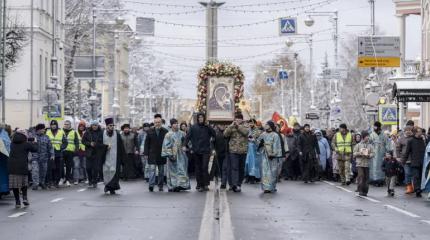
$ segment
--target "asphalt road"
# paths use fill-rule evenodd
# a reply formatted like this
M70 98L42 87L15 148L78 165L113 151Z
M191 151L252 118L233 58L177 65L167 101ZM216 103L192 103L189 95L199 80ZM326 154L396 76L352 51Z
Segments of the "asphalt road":
M190 192L178 193L158 192L148 193L147 184L142 181L121 182L122 188L117 195L112 196L103 194L101 185L98 189L86 189L84 185L56 190L29 192L31 206L27 208L15 209L12 197L0 200L0 239L41 239L45 240L58 239L66 240L97 239L109 240L124 239L198 239L202 240L219 239L225 240L242 239L246 240L257 239L302 239L307 240L344 239L430 239L430 201L403 195L403 189L399 188L395 198L386 197L386 188L370 188L369 198L360 198L356 196L353 185L343 188L334 183L322 182L306 185L300 182L283 182L278 185L278 194L262 194L259 185L244 185L242 193L229 192L212 190L207 193Z

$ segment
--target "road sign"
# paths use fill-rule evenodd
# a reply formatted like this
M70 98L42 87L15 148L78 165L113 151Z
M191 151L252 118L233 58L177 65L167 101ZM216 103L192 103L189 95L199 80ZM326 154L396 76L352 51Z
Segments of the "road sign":
M318 114L316 113L306 113L306 114L305 118L309 120L318 120L319 118Z
M369 67L400 67L400 38L395 36L359 36L358 39L358 67L364 68Z
M92 66L93 62L93 57L91 56L75 56L74 67L73 74L74 72L74 77L78 79L93 79L94 77L97 79L103 79L105 75L105 61L104 56L96 56L95 59L95 66L96 70L95 72L95 76L93 76L93 68Z
M297 18L280 18L279 21L279 28L280 36L297 34Z
M268 86L272 86L275 85L275 78L273 77L267 77L266 79L266 83Z
M280 70L278 74L279 75L279 79L282 80L287 80L288 78L288 72L284 70Z
M379 105L379 121L384 125L396 125L397 123L398 118L397 107L396 105Z

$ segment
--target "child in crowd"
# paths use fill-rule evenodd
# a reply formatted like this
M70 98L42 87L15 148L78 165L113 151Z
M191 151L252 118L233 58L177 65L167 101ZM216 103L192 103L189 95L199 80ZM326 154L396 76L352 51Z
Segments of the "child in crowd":
M388 195L389 196L394 196L394 188L396 184L397 176L400 170L401 166L399 162L394 158L393 153L392 151L388 151L385 155L385 157L382 166L382 170L385 174L386 183L388 190L387 189Z

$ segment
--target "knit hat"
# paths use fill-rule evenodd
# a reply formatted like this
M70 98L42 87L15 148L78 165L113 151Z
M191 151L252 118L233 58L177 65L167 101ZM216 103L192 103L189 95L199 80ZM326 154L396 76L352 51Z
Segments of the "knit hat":
M50 126L55 125L58 127L58 121L56 120L51 120L50 125Z
M276 131L276 127L274 122L270 120L270 122L269 120L266 124L270 126L268 127L270 127L272 131Z
M374 124L374 126L380 129L381 129L382 125L379 121L376 121Z
M96 120L92 120L90 123L91 126L95 125L99 125L99 122Z
M347 129L347 125L344 123L343 123L339 125L339 128L346 129Z
M37 124L35 128L36 131L44 129L46 129L46 128L45 124L41 123L39 124Z

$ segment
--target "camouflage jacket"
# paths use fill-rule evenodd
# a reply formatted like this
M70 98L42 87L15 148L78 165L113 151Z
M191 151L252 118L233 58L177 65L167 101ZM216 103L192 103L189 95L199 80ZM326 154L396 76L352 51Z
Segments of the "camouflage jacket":
M230 125L224 132L224 136L229 139L229 151L230 153L243 154L247 154L248 148L248 142L249 128L243 125L236 126L232 125Z

